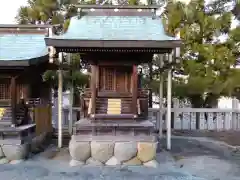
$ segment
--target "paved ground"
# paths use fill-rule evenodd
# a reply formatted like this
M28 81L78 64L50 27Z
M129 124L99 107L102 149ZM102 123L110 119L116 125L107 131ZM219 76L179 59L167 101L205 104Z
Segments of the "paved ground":
M235 131L231 130L225 131L207 131L201 130L203 131L197 130L199 131L185 130L174 130L173 133L173 135L183 136L198 137L207 137L212 139L221 141L225 142L230 145L236 146L240 146L240 141L239 139L240 135L240 131Z
M191 140L191 141L184 139L173 139L172 144L173 144L172 151L168 152L161 150L163 147L160 148L157 159L160 163L159 168L130 167L126 168L122 167L109 168L97 167L86 167L82 168L78 167L70 168L68 164L69 157L66 149L58 153L49 153L50 150L20 164L16 165L0 165L0 179L7 180L98 180L102 179L109 180L166 180L240 180L240 160L233 158L228 155L224 155L217 151L201 146L197 141ZM53 154L56 155L54 158Z
M172 148L171 155L175 160L175 166L180 167L184 171L186 171L191 174L195 176L204 178L210 180L240 180L240 154L237 152L232 152L231 150L227 151L226 148L220 150L218 147L205 144L198 142L200 141L183 139L176 138L178 139L172 139Z

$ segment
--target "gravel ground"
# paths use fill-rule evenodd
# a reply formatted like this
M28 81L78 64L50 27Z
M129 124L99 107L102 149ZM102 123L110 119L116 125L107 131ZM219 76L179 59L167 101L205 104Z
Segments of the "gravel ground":
M109 180L165 180L240 180L240 160L233 161L232 159L212 150L206 148L202 146L197 142L187 140L173 139L172 144L173 144L171 153L163 150L159 150L157 158L160 164L158 168L134 167L85 167L69 167L68 163L69 161L69 156L66 149L59 153L53 158L49 152L53 152L52 149L33 157L33 158L19 164L13 165L8 164L6 165L0 165L0 179L7 180L98 180L102 179Z

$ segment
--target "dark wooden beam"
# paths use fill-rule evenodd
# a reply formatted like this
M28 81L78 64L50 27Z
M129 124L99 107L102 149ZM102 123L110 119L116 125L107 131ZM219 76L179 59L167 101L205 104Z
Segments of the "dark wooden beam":
M96 4L92 5L88 5L78 4L73 6L77 7L75 8L88 9L157 9L162 7L163 6L158 6L154 5L156 6L150 5L151 6L141 5L98 5Z
M24 84L23 92L23 96L25 97L23 97L25 100L30 98L30 90L31 86L27 83Z
M85 53L81 54L81 58L82 58L84 62L91 64L95 64L97 58L97 64L101 66L131 66L134 64L146 63L152 60L153 54L153 53L140 52L136 53L122 52L87 52L89 53Z
M47 53L45 56L29 59L24 60L22 59L15 60L7 59L1 59L0 62L0 69L20 69L31 66L35 65L39 65L40 64L48 61L48 58L49 60Z
M17 100L16 97L17 99L16 84L16 77L11 77L10 92L11 90L11 100L12 116L12 125L15 126L16 126L16 104Z
M125 119L132 120L134 118L134 114L122 114L116 115L102 114L96 114L95 119L99 119L97 120L102 119L119 119L117 120L121 119Z
M99 71L100 73L99 67L100 66L96 66L96 87L98 91L99 89L100 76Z
M97 94L96 87L96 69L97 69L96 65L91 65L91 106L92 104L90 116L93 115L95 115L96 107L96 92Z
M137 112L137 100L138 88L137 86L138 78L137 65L133 65L132 76L132 110L134 115L135 115L139 114Z
M151 60L148 64L149 68L149 81L152 82L153 78L153 64ZM152 108L153 104L152 93L152 89L149 89L149 107Z
M67 46L57 47L55 46L57 50L57 52L61 52L76 53L83 53L81 54L90 53L120 53L118 52L125 53L150 53L155 54L153 53L159 54L170 53L172 50L172 48L151 48L144 47L140 48L131 48L117 47L113 48L97 47L93 48L89 47L65 47Z
M110 48L122 48L127 49L125 48L134 49L147 49L145 48L154 49L172 49L178 47L180 47L182 43L180 40L156 40L158 41L152 40L90 40L74 39L54 38L46 37L45 40L47 46L53 46L60 49L64 47L67 48L79 48L86 49L90 48L90 51L93 50L95 51L94 48L105 48L103 49Z
M9 28L7 29L11 28L15 28L18 29L16 28L22 29L20 28L25 29L39 29L43 28L41 29L50 28L54 26L52 25L34 25L28 24L24 25L12 24L0 24L0 28Z
M26 35L32 34L36 34L47 35L48 31L48 29L20 29L20 30L17 28L18 29L14 28L0 28L0 34L28 34Z
M121 9L117 11L113 11L112 9L95 9L95 11L91 11L90 9L84 9L81 14L81 18L83 16L137 16L146 17L150 17L154 15L151 11L151 9L141 9L141 11L138 11L138 9Z

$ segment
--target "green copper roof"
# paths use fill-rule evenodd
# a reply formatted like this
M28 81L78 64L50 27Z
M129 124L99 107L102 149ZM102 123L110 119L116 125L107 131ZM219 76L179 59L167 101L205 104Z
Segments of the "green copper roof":
M153 19L152 16L82 16L80 19L73 17L70 22L69 28L65 34L61 36L54 36L53 39L63 39L96 40L144 40L163 41L174 40L174 38L170 37L165 34L162 22L160 18Z
M45 36L44 34L18 34L2 33L4 34L0 34L0 61L14 61L29 60L34 59L45 56L48 54L48 50L44 40Z

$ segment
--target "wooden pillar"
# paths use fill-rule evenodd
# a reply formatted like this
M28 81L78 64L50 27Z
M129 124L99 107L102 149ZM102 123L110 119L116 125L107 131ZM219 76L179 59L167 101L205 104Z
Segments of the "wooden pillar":
M10 87L11 93L10 91L11 95L11 101L12 117L12 126L16 126L16 105L17 99L16 84L16 77L11 77L11 83Z
M63 76L61 66L59 66L58 75L58 148L62 148L62 134L63 136L62 131L62 111L63 89ZM63 59L63 55L60 51L59 56L59 64L61 64Z
M96 89L96 77L97 79L96 73L97 75L96 69L97 71L97 66L95 65L91 65L91 106L92 104L90 116L93 118L94 118L96 109L96 92L97 94Z
M164 109L163 102L163 87L164 81L163 74L160 70L159 77L159 118L158 123L159 121L159 129L158 127L159 133L159 137L162 138L163 124L163 107ZM164 58L163 60L164 56L162 55L158 56L160 57L159 62L160 68L163 68L163 64Z
M137 117L138 113L137 112L137 102L138 86L138 78L137 65L133 65L132 76L132 106L133 110L132 108L133 115Z
M70 90L69 105L70 105L69 108L69 117L68 115L69 121L69 128L68 126L69 130L69 134L72 135L73 131L73 105L74 91L73 82L72 80L70 86ZM71 54L69 53L67 54L68 62L70 65L71 63ZM70 71L71 77L72 75L72 68Z
M30 98L30 85L25 83L23 89L23 97L25 100Z
M100 80L99 73L100 69L99 71L99 66L96 66L96 88L98 91L99 87L99 82Z
M172 94L172 70L170 67L168 70L167 87L167 114L166 121L167 137L167 149L170 150L171 150L171 110ZM172 61L172 53L168 55L169 57L169 59L168 59L171 64Z
M153 64L154 63L150 62L148 63L149 69L149 79L151 83L153 79L153 66L152 68ZM150 88L149 93L149 108L152 108L153 104L152 94L152 90Z

